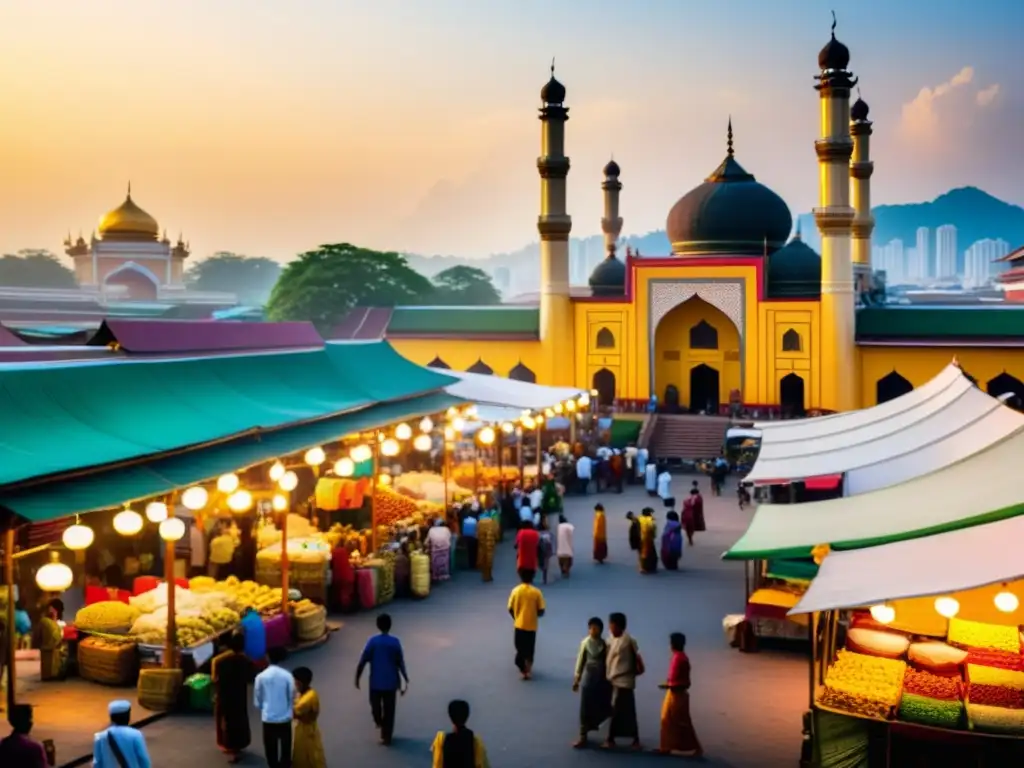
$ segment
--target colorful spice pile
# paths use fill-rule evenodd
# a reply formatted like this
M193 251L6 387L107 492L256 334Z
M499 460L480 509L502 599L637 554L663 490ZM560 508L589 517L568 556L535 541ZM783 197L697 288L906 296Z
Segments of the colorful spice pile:
M983 666L1015 671L1019 672L1024 671L1024 658L1017 652L1000 651L984 649L970 649L967 654L967 664Z
M824 690L819 701L824 706L839 709L863 716L882 719L888 718L892 710L900 701L906 664L902 661L869 656L840 649L835 663L829 670L826 677Z
M962 725L963 706L960 700L961 689L959 676L941 676L925 671L908 668L904 678L903 693L898 714L899 720L931 726L955 729Z
M999 733L1015 733L1024 731L1024 673L1000 668L970 664L967 668L967 678L969 682L967 711L972 727L980 730Z
M905 694L908 693L940 700L960 700L960 678L943 676L924 671L908 668L905 675L903 689Z
M949 643L962 647L995 650L1020 654L1020 638L1016 627L982 623L952 617L949 622L947 639Z

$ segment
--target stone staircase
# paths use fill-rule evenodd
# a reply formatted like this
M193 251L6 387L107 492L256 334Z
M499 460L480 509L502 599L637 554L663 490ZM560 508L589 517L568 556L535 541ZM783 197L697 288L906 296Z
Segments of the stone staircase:
M660 460L671 462L690 461L713 458L719 455L724 445L725 434L731 420L726 417L677 414L658 414L654 426L649 448L652 456Z

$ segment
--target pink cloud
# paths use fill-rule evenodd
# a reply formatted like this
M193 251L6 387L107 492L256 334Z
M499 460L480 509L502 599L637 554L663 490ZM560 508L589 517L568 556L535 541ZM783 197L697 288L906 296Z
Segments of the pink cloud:
M1000 93L1000 84L995 83L979 91L976 95L976 102L979 106L984 107L988 106L993 103Z

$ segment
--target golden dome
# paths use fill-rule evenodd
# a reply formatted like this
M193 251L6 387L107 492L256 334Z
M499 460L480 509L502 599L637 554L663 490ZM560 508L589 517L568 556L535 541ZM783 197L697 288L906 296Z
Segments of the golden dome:
M121 205L104 215L99 221L98 232L103 239L114 240L156 240L159 235L159 228L156 219L135 204L131 197L130 184L127 197Z

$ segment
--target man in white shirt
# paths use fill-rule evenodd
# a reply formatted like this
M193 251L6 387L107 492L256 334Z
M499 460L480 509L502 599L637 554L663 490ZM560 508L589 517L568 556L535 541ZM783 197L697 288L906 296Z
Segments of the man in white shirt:
M283 648L270 648L269 653L269 666L255 678L254 691L254 703L261 716L265 754L269 768L290 768L292 751L292 731L293 705L295 690L292 674L280 666L286 655Z
M649 453L647 448L641 448L637 450L636 461L636 475L638 479L645 476L646 469L648 465Z
M644 474L645 482L645 488L650 496L655 496L657 493L657 483L658 473L656 464L651 462L646 465Z
M540 486L540 480L529 494L529 503L531 510L538 511L541 509L543 501L543 492ZM532 519L532 514L531 516L523 519Z
M557 530L557 543L556 552L562 576L568 579L573 563L573 540L574 526L568 522L564 514L560 514Z
M593 462L587 455L583 455L577 460L575 468L579 487L579 492L586 495L588 492L593 470Z
M657 477L657 493L660 499L664 502L672 497L671 485L672 479L671 475L666 466Z
M108 728L94 735L93 760L93 768L152 768L144 736L141 731L130 726L131 716L131 704L125 700L114 700L107 706L111 724Z

